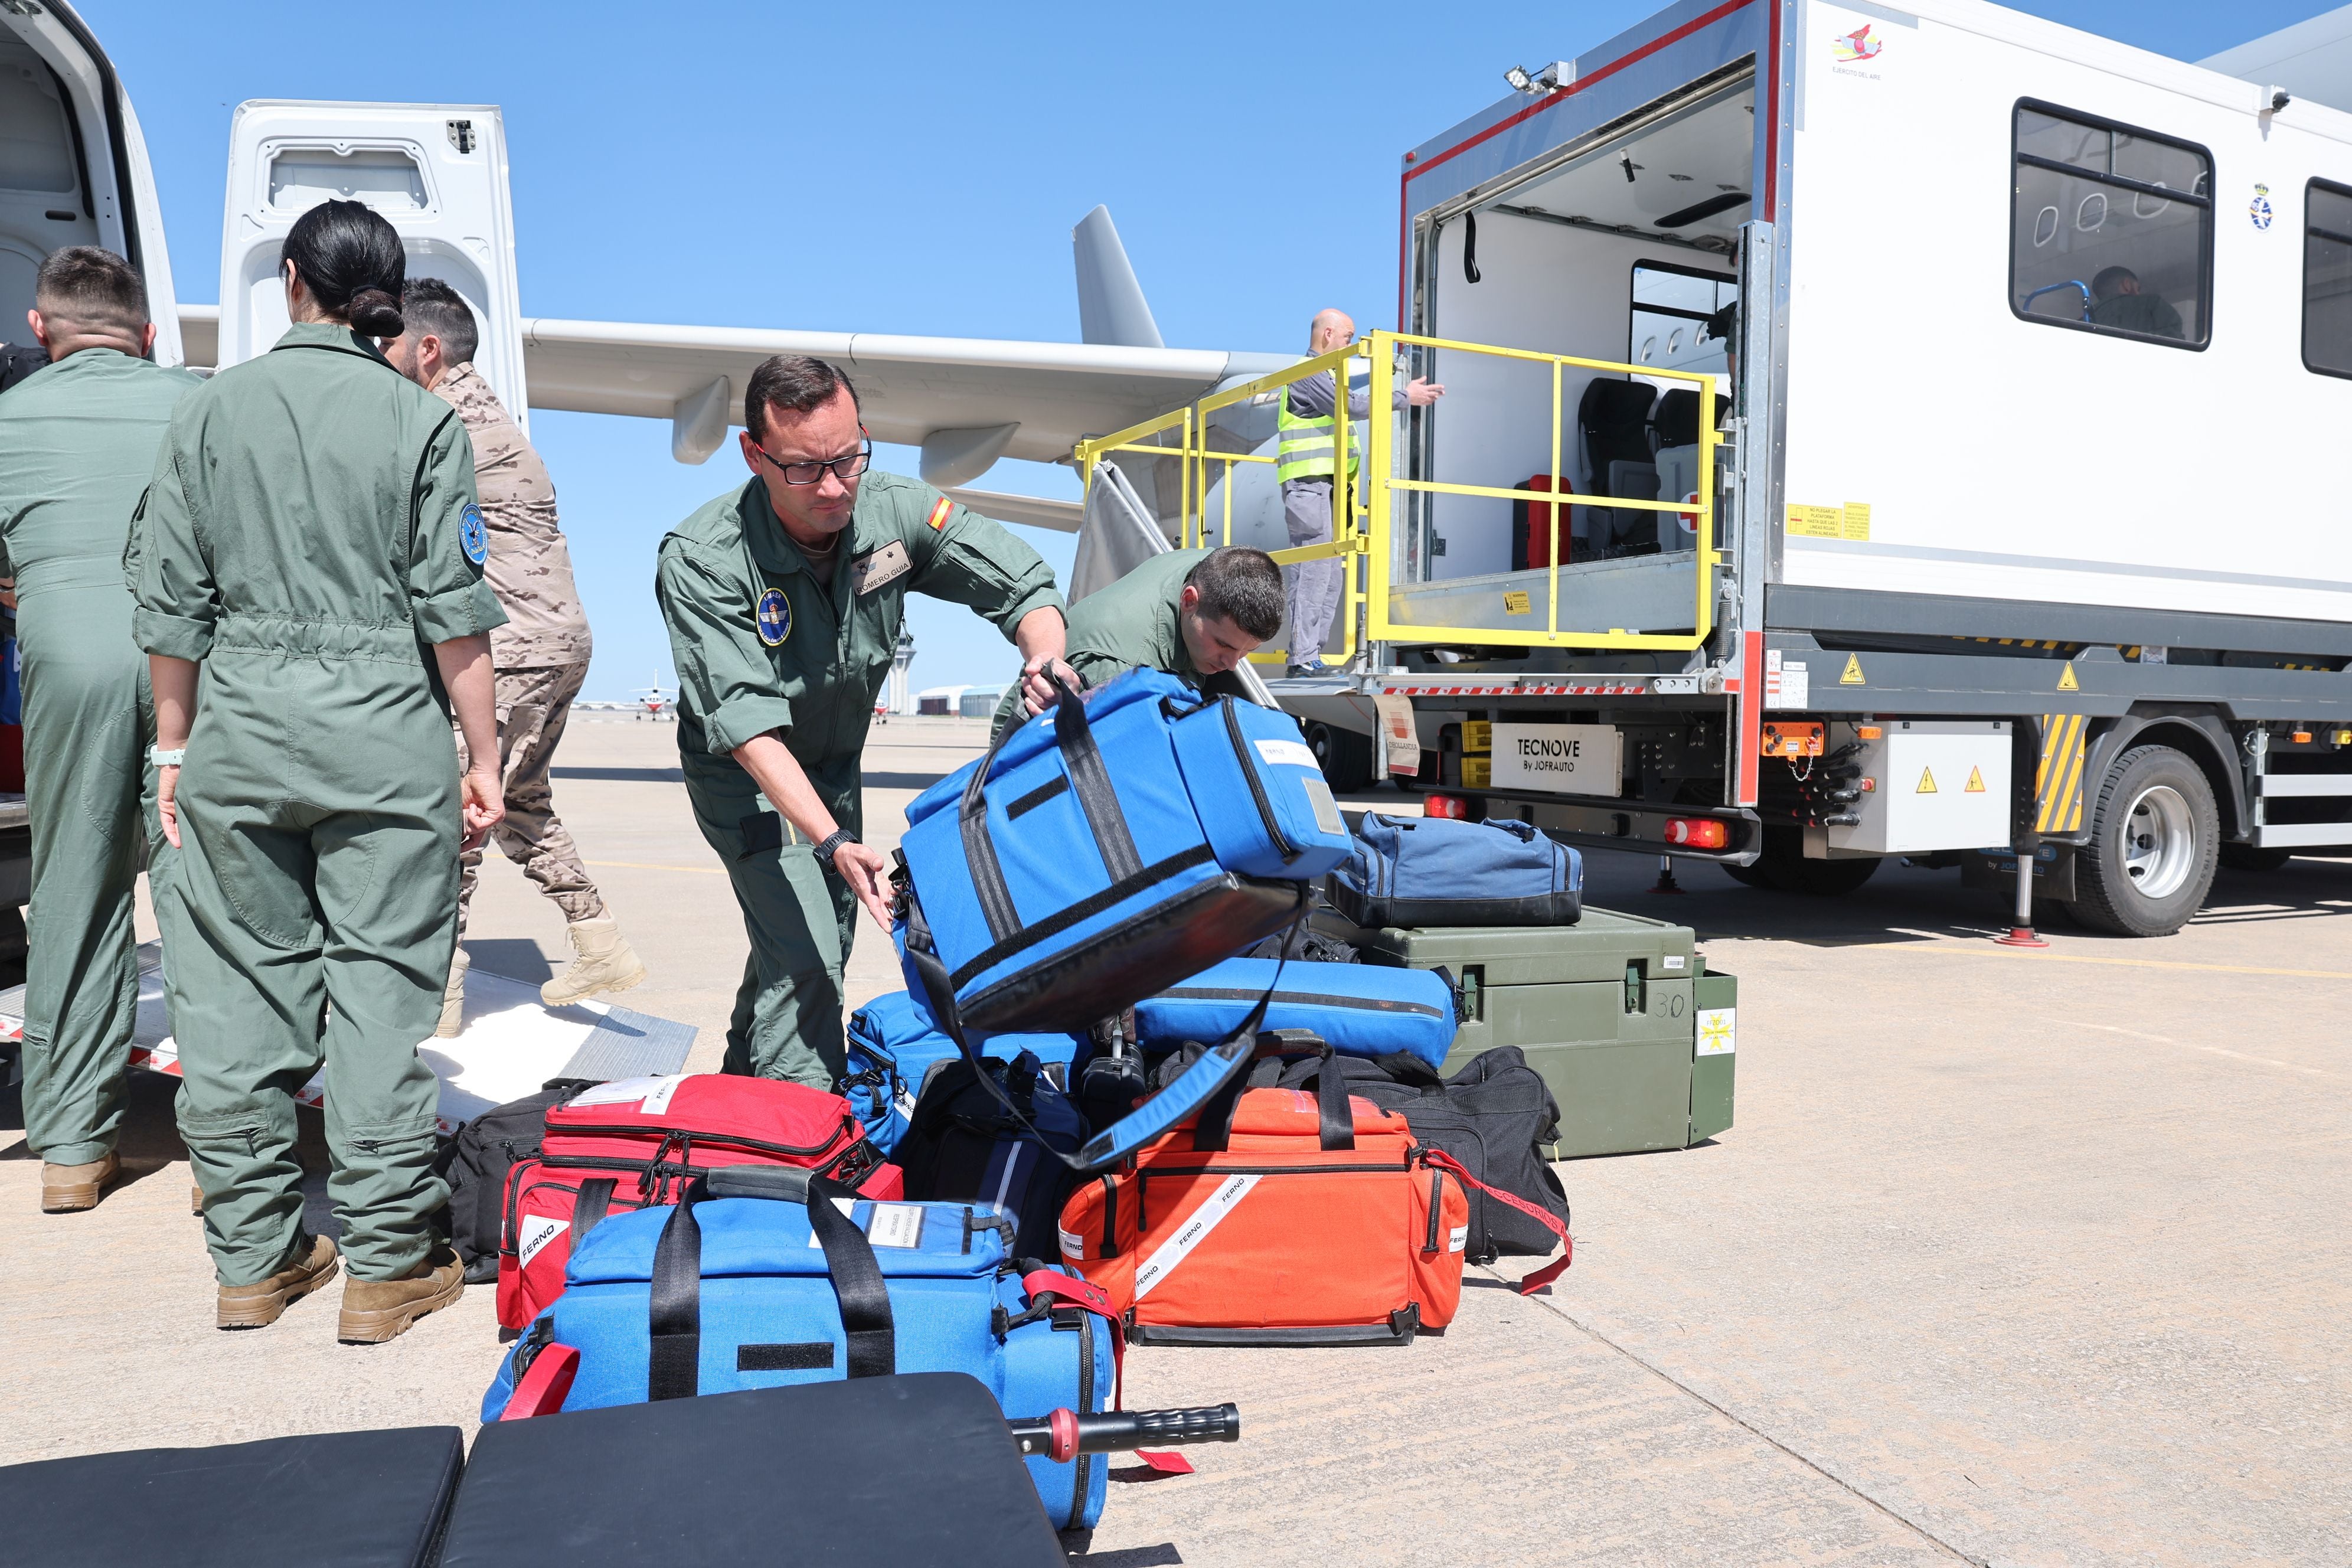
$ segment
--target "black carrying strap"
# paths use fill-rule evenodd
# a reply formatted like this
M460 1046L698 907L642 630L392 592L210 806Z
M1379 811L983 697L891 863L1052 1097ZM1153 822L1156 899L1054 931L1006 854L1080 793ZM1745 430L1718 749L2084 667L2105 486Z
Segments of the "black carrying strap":
M1069 784L1077 798L1112 885L1141 874L1143 867L1090 727L1084 700L1075 689L1055 677L1059 698L1055 725L1056 741ZM959 832L976 894L993 942L1002 942L1020 932L1024 926L1013 903L989 832L984 791L996 756L1021 726L1013 726L999 737L975 766L959 804Z
M1332 1068L1333 1052L1326 1044L1321 1056L1323 1069L1317 1076L1319 1148L1326 1152L1354 1150L1353 1111L1343 1074ZM1192 1148L1195 1152L1222 1152L1229 1149L1232 1122L1246 1076L1239 1073L1219 1094L1205 1103L1196 1121Z
M583 1184L576 1197L573 1209L572 1247L576 1248L582 1238L606 1217L616 1185L614 1178L595 1178Z
M701 1231L693 1209L711 1195L706 1182L698 1176L687 1187L666 1224L656 1247L649 1285L648 1401L694 1397L698 1391ZM806 1202L812 1233L823 1249L847 1342L846 1375L852 1378L892 1375L895 1372L895 1325L886 1282L866 1237L834 1199L856 1200L852 1189L812 1173L806 1178Z

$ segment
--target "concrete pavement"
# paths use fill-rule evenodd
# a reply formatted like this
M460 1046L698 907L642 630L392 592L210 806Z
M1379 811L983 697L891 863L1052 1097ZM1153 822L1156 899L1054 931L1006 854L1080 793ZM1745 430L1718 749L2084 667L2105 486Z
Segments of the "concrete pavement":
M1356 1563L2206 1564L2340 1564L2352 1557L2352 1249L2344 1218L2352 1192L2352 865L2305 859L2270 876L2224 874L2208 913L2178 937L2134 943L2054 926L2047 956L1991 948L2000 909L1946 873L1887 869L1854 896L1818 901L1743 888L1710 869L1684 869L1686 898L1650 897L1651 862L1592 857L1588 901L1694 923L1713 965L1741 978L1738 1125L1697 1150L1567 1163L1578 1262L1547 1297L1523 1298L1475 1272L1454 1328L1402 1351L1139 1351L1129 1360L1130 1405L1238 1402L1246 1440L1193 1453L1192 1478L1119 1479L1083 1560L1102 1564ZM87 1216L39 1216L22 1142L0 1131L0 1461L320 1429L467 1420L498 1356L486 1289L388 1347L337 1347L331 1291L260 1334L218 1334L163 1084L145 1081L125 1144L142 1177ZM626 1004L702 1027L692 1066L715 1066L744 943L722 873L686 816L669 726L581 717L557 769L557 800L653 976ZM531 979L564 958L561 919L509 866L487 868L469 944L479 966ZM911 794L977 751L980 722L900 721L877 731L867 775L870 837L882 842ZM852 964L853 1001L898 985L887 941L866 932Z

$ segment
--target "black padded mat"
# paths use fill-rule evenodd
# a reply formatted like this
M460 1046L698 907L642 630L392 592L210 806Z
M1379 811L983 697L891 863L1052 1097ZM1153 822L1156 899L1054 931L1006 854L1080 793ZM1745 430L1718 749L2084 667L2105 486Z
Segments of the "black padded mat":
M250 1568L266 1563L300 1564L302 1568L413 1568L426 1563L463 1466L462 1433L457 1427L440 1426L287 1437L205 1448L152 1448L0 1467L0 1560L46 1568Z
M479 1432L443 1546L442 1568L699 1568L839 1564L866 1568L950 1564L956 1568L1059 1568L1066 1562L994 1399L981 1383L962 1373L919 1373L740 1392L490 1424Z

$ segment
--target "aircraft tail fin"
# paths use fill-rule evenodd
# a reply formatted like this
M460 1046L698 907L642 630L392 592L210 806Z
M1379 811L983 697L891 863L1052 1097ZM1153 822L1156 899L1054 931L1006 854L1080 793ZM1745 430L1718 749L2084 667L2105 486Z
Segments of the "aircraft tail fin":
M1158 349L1166 346L1106 205L1097 205L1072 231L1082 340L1085 343Z

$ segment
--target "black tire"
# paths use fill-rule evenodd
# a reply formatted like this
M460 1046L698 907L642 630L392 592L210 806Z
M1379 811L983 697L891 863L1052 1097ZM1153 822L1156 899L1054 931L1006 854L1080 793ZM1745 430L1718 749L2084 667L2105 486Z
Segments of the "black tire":
M2221 868L2242 872L2273 872L2285 867L2294 856L2292 850L2275 847L2263 847L2248 844L2224 843L2220 846L2218 857Z
M1366 789L1371 782L1371 738L1321 722L1312 722L1306 726L1306 739L1334 794L1348 794Z
M1874 875L1881 863L1878 858L1824 860L1808 859L1803 853L1803 829L1795 827L1769 827L1764 830L1763 851L1754 869L1760 874L1765 884L1782 891L1818 897L1842 896L1857 890Z
M1738 884L1753 888L1769 888L1771 884L1767 878L1760 858L1759 861L1744 866L1730 862L1717 862L1722 871Z
M2090 928L2126 936L2148 937L2173 934L2195 914L2210 889L2220 855L2220 823L2211 787L2204 773L2187 755L2170 746L2150 745L2130 749L2118 758L2097 790L2090 843L2075 855L2076 898L2066 905L2074 919Z

